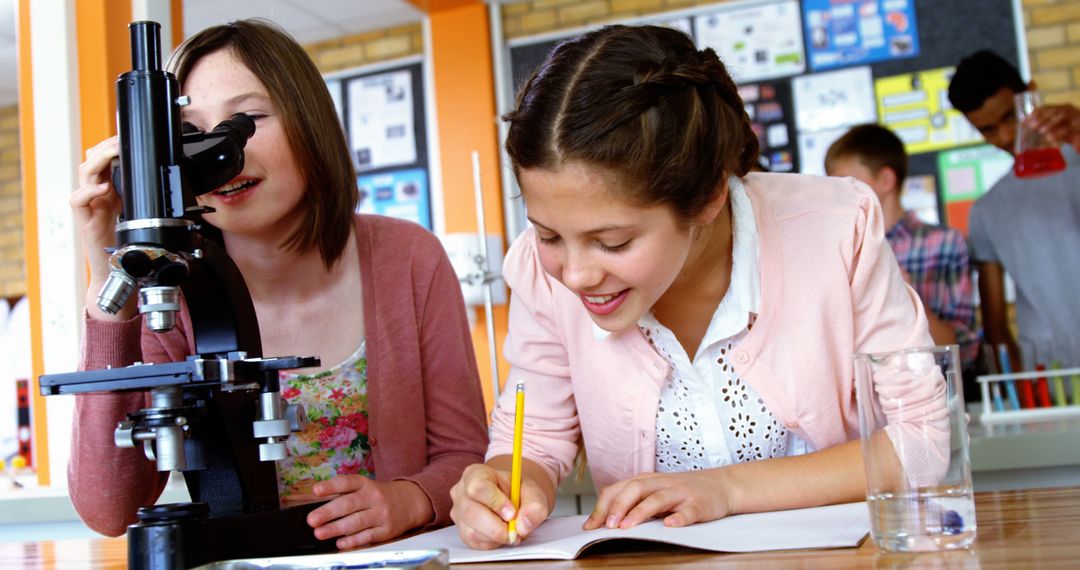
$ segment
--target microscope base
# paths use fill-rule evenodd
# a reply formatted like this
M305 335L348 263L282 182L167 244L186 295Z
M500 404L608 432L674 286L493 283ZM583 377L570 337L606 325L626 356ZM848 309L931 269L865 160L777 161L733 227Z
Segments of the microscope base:
M128 526L128 567L133 570L175 570L194 567L211 562L241 558L255 558L323 553L335 551L335 540L321 541L315 538L312 529L306 523L307 514L324 503L213 518L208 517L205 503L181 503L169 505L161 505L140 509L140 522Z

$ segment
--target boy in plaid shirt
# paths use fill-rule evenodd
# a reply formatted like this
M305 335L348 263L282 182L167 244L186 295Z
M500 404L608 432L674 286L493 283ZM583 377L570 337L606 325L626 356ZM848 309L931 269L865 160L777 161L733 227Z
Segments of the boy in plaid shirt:
M865 183L872 188L881 203L887 239L908 282L923 300L934 342L939 345L958 344L964 368L974 363L978 349L967 246L964 236L952 228L925 224L912 212L904 211L900 201L900 192L907 173L907 156L901 140L887 128L874 124L856 126L835 141L827 151L825 168L829 176L850 176Z

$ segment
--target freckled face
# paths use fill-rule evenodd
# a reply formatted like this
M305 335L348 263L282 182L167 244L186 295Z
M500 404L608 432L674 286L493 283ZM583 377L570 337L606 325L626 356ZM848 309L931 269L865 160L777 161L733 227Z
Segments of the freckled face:
M302 218L305 183L297 165L278 112L262 82L227 48L205 56L194 66L183 85L183 93L191 98L191 104L183 108L183 120L203 130L210 130L235 113L247 113L255 119L256 131L245 145L245 167L237 177L217 190L199 197L199 202L217 210L205 216L207 220L225 232L278 241L290 234Z
M554 171L526 169L520 171L518 177L530 219L536 227L540 260L545 271L577 295L595 323L606 331L617 332L633 327L667 290L679 274L689 255L692 241L690 229L679 222L674 212L666 205L640 206L624 198L623 184L618 176L610 170L577 162L571 162Z

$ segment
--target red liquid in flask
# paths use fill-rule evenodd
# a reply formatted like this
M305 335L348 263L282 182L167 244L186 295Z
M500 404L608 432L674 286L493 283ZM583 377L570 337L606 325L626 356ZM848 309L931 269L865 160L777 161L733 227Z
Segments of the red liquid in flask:
M1063 170L1066 166L1064 158L1060 150L1053 147L1047 147L1025 151L1017 156L1014 163L1014 173L1019 177L1035 177Z

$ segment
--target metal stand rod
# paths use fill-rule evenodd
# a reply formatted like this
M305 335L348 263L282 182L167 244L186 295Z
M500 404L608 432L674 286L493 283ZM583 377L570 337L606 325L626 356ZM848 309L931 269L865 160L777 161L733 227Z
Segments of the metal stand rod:
M489 272L489 254L484 213L483 194L481 182L479 152L474 150L471 154L473 171L474 199L477 213L478 235L481 259L477 260L481 270L485 277ZM492 305L491 280L485 278L482 283L484 298L484 306L489 356L491 367L493 394L493 401L497 401L500 391L500 386Z

